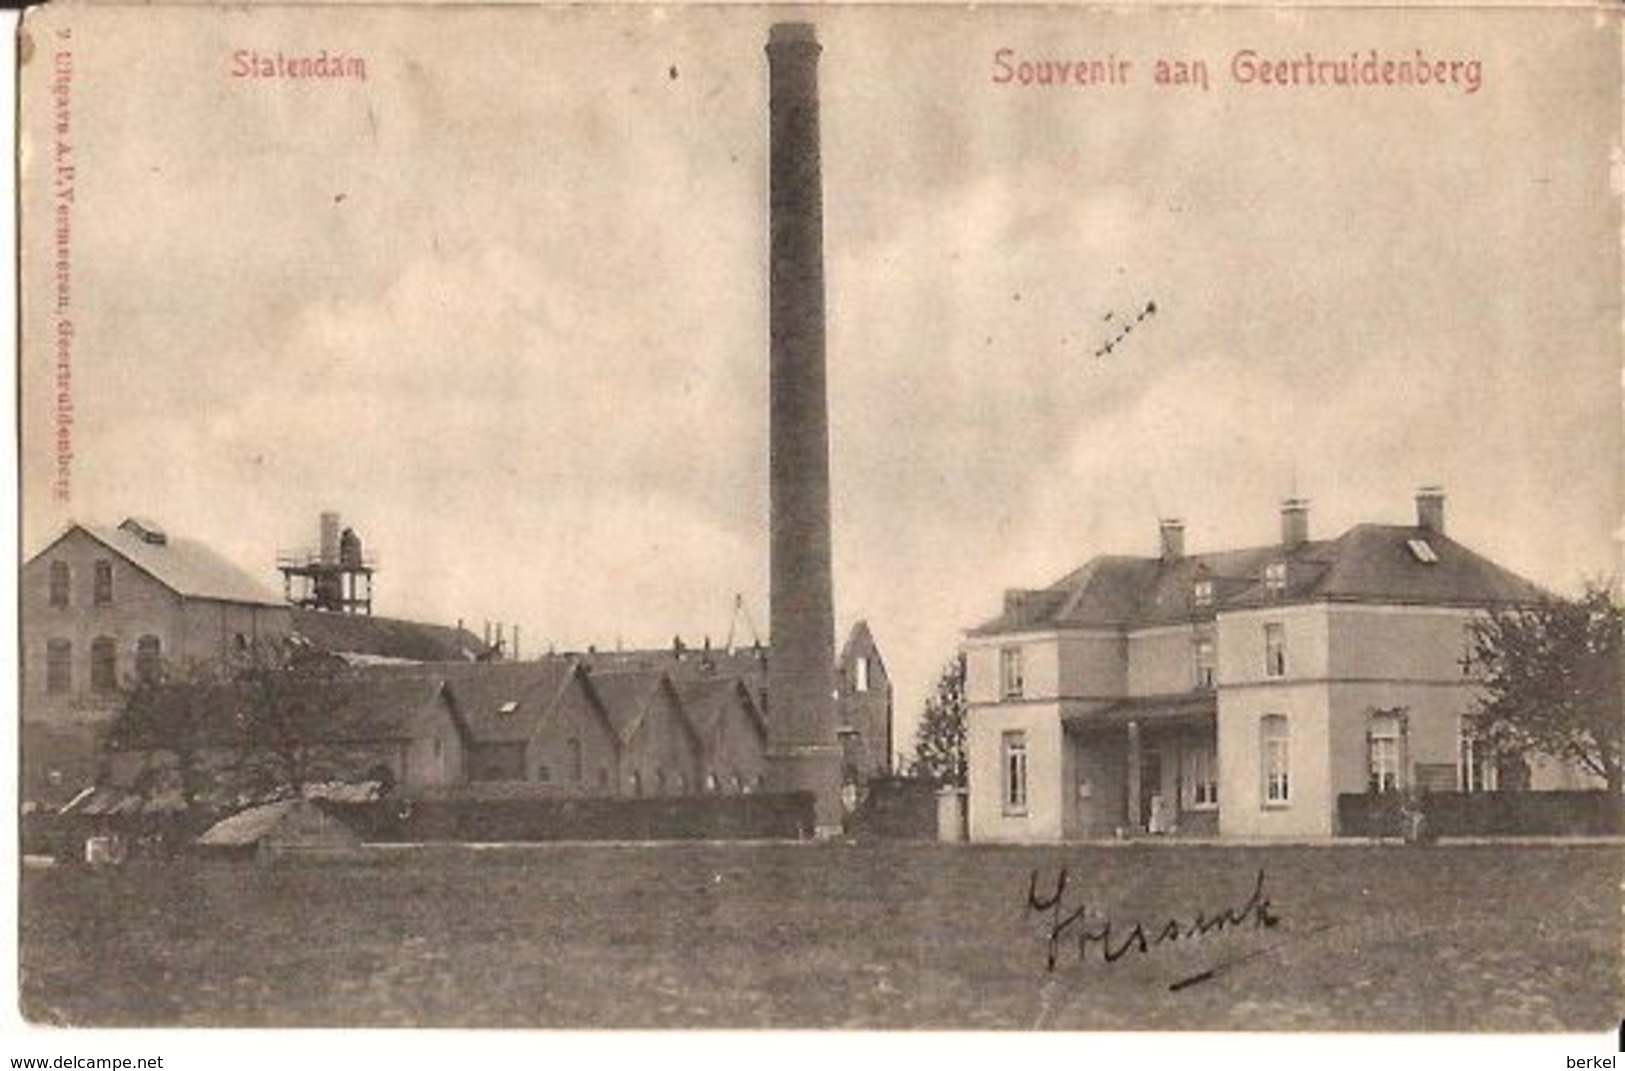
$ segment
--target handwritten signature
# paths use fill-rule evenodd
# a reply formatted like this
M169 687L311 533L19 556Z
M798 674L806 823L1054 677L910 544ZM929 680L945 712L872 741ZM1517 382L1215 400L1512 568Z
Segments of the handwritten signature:
M1266 875L1260 868L1251 895L1241 906L1225 906L1213 914L1200 910L1191 918L1170 917L1159 924L1136 921L1125 930L1118 931L1109 916L1093 926L1088 923L1088 904L1081 902L1069 907L1066 895L1070 872L1061 867L1048 895L1039 894L1039 870L1031 871L1026 905L1031 912L1050 914L1047 942L1047 970L1054 973L1065 941L1075 941L1079 962L1087 962L1094 947L1098 944L1102 962L1111 965L1133 951L1145 956L1160 945L1191 940L1213 933L1249 927L1254 930L1274 929L1281 920L1273 911L1265 889ZM1206 978L1199 975L1186 982Z

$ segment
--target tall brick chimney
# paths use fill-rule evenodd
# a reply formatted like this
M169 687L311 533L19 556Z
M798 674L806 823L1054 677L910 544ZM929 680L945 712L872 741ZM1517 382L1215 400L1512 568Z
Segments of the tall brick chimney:
M818 834L838 833L841 827L841 752L836 735L834 626L831 557L830 485L825 357L825 295L823 275L821 157L817 68L820 50L814 27L803 23L773 24L766 47L770 77L770 352L771 656L769 662L768 771L774 789L812 792Z

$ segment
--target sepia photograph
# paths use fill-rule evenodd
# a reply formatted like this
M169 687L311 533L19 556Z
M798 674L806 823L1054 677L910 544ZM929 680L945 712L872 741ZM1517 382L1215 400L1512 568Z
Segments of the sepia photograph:
M1546 1039L1538 1067L1625 1049L1625 689L1621 680L1621 19L1618 5L1523 7L792 5L131 4L66 0L28 10L17 23L17 822L15 1056L56 1056L137 1026L148 1057L184 1028L442 1028L502 1032L881 1031L1381 1036ZM416 1030L381 1042L390 1059L415 1062Z

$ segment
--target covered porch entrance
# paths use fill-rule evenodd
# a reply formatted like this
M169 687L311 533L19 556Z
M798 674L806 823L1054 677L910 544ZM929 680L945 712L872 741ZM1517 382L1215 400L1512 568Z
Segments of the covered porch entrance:
M1096 710L1069 714L1062 719L1070 763L1067 835L1092 838L1152 835L1214 836L1218 829L1218 777L1216 743L1216 699L1210 692L1197 695L1127 700Z

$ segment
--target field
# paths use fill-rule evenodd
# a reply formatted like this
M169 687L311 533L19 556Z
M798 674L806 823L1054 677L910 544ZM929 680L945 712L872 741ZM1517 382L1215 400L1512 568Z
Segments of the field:
M409 849L344 863L136 863L115 871L60 867L22 873L21 963L24 1012L34 1022L88 1025L405 1025L567 1027L758 1027L1155 1029L1610 1030L1620 1014L1620 849L1601 847L998 847L675 844ZM1080 957L1079 929L1112 920L1114 947L1138 920L1153 938L1171 919L1186 927L1228 909L1249 916L1240 925L1130 951L1108 964L1094 941ZM1030 874L1047 895L1064 865L1069 876L1063 908L1089 907L1059 943L1056 970L1045 970L1053 914L1028 907ZM1261 871L1273 928L1245 910Z

